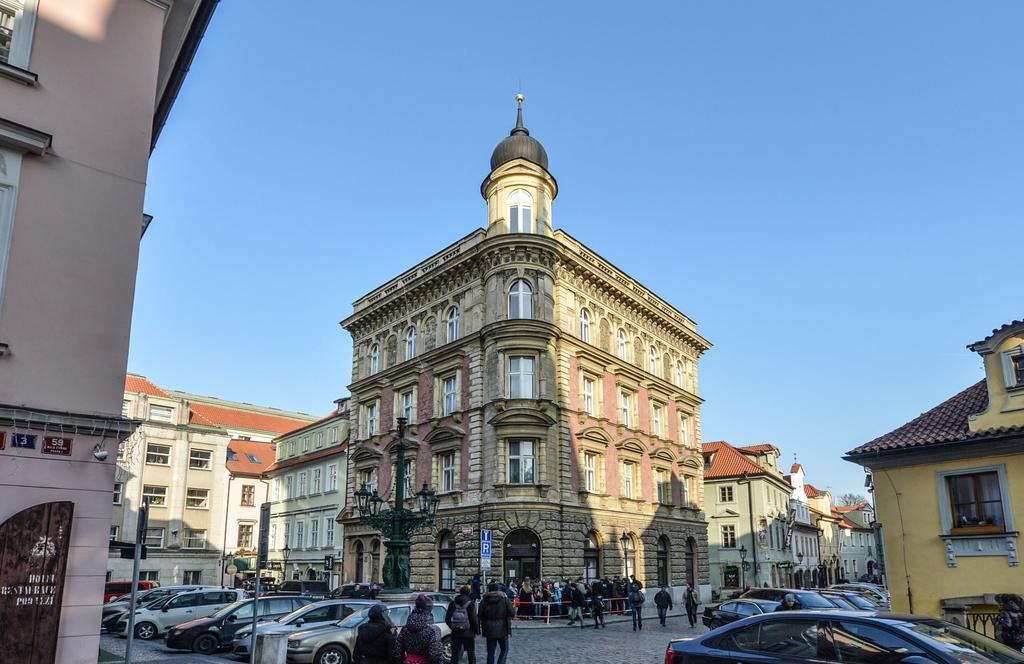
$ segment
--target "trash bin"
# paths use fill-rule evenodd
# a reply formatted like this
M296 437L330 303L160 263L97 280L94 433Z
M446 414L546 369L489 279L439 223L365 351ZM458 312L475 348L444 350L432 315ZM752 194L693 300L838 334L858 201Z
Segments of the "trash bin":
M288 634L257 634L255 656L254 660L255 664L281 664L286 663Z

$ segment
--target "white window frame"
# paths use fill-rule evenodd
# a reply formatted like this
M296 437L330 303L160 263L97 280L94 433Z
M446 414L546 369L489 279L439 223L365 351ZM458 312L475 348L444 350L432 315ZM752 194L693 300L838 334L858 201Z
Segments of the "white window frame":
M304 470L299 472L297 478L297 484L296 493L297 497L305 497L307 494L307 472Z
M120 527L115 525L110 526L109 539L113 541L118 539Z
M658 437L664 437L664 419L663 414L667 409L664 405L655 402L651 404L651 434Z
M365 425L366 437L372 437L376 435L378 431L378 427L379 401L376 400L369 403L365 406Z
M446 339L448 343L455 341L460 337L460 314L458 306L452 306L448 311L446 318Z
M309 449L309 436L304 436L301 438L302 452L307 452Z
M442 415L447 416L452 414L459 410L458 376L454 374L442 378Z
M283 495L282 499L287 501L294 497L294 476L290 474L284 477L284 488Z
M327 467L327 482L326 491L337 491L338 471L338 464L329 464Z
M371 467L372 468L365 468L358 471L357 478L358 485L357 490L361 489L364 483L367 485L367 489L371 492L377 488L377 481L378 479L376 469Z
M148 411L148 419L151 421L163 423L173 423L174 415L174 408L169 406L158 404L150 404ZM160 417L155 417L154 415L155 411L161 413ZM166 411L166 419L164 419L163 411Z
M440 481L441 493L448 493L456 490L457 486L457 453L454 451L448 451L440 453Z
M335 544L335 536L334 519L329 516L324 518L324 546L328 548L333 548Z
M186 509L205 510L209 509L210 489L191 487L187 487L185 505ZM195 504L190 504L190 501L199 501ZM199 492L206 492L204 493L197 493Z
M685 384L685 374L684 367L682 361L677 360L675 364L675 382L678 387L684 388Z
M719 486L719 502L729 502L727 503L735 502L735 491L733 486Z
M208 540L208 531L205 529L186 529L184 535L182 548L192 550L204 550L207 548ZM199 546L195 545L197 539L203 543ZM202 533L201 537L197 537L196 533Z
M624 361L628 361L628 351L629 347L628 340L625 330L622 328L618 328L616 335L616 346L617 352L616 354L618 358Z
M720 526L721 546L722 549L737 549L737 530L735 524L724 524ZM731 537L731 545L726 543ZM727 537L727 529L728 529L729 537Z
M406 361L416 357L416 344L417 332L416 327L413 325L407 329L406 335L405 356Z
M212 466L213 450L198 448L189 448L189 470L212 470ZM205 459L205 465L194 465L194 462L204 460L202 456L196 457L195 455L197 452L209 455Z
M310 493L313 495L322 493L322 470L319 466L312 469L311 480L311 484Z
M323 446L323 431L319 431L314 434L314 448L318 449Z
M5 64L27 70L29 66L35 25L38 12L38 0L24 0L20 1L0 0L1 5L14 12L14 21L9 54Z
M516 189L508 196L508 220L510 233L533 233L535 224L533 212L534 203L533 198L526 190Z
M123 501L123 482L115 482L113 487L112 502L113 505L121 505Z
M250 548L254 546L255 524L251 522L241 522L237 524L236 537L236 546L239 548ZM246 543L243 537L243 530L248 528L248 542Z
M633 426L633 417L635 397L633 393L625 389L620 389L619 394L619 408L618 406L620 424L632 428Z
M310 518L309 539L309 548L320 548L319 535L319 518Z
M399 403L397 409L401 416L406 418L409 424L413 424L417 421L416 406L416 391L413 387L399 393Z
M295 523L295 549L302 549L306 548L305 531L305 521L299 518Z
M374 374L380 371L380 348L378 342L371 345L370 354L370 374Z
M584 454L584 489L588 492L593 493L597 493L597 478L598 456L597 452L587 451Z
M596 416L596 400L595 396L596 390L596 380L588 376L584 375L582 381L583 411L592 416Z
M520 485L532 485L537 483L537 441L532 439L517 439L507 441L507 480L509 484ZM513 474L513 460L518 461L518 477ZM529 452L523 452L523 444L529 445Z
M1001 359L1004 375L1004 384L1007 389L1011 389L1024 388L1024 382L1018 382L1014 369L1014 360L1019 357L1024 357L1024 344L1006 350L1001 353Z
M649 373L654 375L658 375L657 365L658 363L658 358L657 349L653 345L649 347Z
M508 357L508 399L535 399L536 357L528 355L517 355Z
M165 466L169 466L172 453L172 446L159 443L147 443L145 453L145 463L149 465ZM150 461L150 448L154 447L166 448L166 452L161 452L155 451L151 453L156 457L166 456L166 462L154 461Z
M164 540L165 528L147 528L146 531L144 541L145 545L149 548L161 549L164 548ZM157 544L151 544L150 540L157 536L153 533L158 533L158 539Z
M658 502L662 504L670 504L672 495L671 484L671 472L663 468L655 468L655 485Z
M689 415L680 412L679 417L679 434L680 444L687 448L691 447L690 420Z
M523 279L517 279L510 287L508 293L508 319L533 319L533 288L530 283Z
M632 461L621 461L620 475L622 481L620 493L622 497L635 500L637 491L636 483L637 477L636 468L639 465Z
M330 428L330 443L338 443L338 427L336 426Z
M158 485L143 485L143 500L148 497L151 498L149 505L152 507L167 507L167 487ZM150 492L147 496L147 489L162 489L162 495L158 492ZM158 498L163 502L153 502L152 498Z
M590 315L587 309L585 308L580 310L580 338L583 343L591 343L591 334Z

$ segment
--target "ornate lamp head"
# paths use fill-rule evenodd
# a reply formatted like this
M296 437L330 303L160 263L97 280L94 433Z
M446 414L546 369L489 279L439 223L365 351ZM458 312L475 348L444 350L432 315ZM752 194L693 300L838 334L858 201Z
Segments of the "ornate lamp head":
M373 516L378 515L384 502L375 488L369 498L369 514Z
M369 513L369 509L371 494L366 483L364 482L359 490L354 493L354 496L357 502L358 509L361 516L367 516Z

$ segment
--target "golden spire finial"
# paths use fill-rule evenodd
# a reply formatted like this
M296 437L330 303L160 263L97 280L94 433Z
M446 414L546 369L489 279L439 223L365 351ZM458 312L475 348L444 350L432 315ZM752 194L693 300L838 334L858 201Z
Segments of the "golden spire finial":
M515 98L517 102L521 105L525 99L525 97L522 93L518 93Z

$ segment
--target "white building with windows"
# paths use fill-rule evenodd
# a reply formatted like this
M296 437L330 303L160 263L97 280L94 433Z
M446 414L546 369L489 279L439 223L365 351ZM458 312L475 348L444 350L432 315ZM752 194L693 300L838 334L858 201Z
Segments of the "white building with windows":
M237 467L227 456L233 439L242 443L262 441L268 448L274 436L311 422L311 416L163 389L141 375L127 375L121 414L144 422L121 446L118 457L113 496L114 509L109 539L134 543L138 508L148 498L151 510L146 537L147 557L141 564L142 578L166 584L179 583L222 584L227 580L222 576L225 550L233 551L239 546L229 538L239 533L237 520L246 484L257 490L256 478L235 478L228 466ZM129 580L133 561L111 556L108 560L108 580ZM233 512L237 521L227 520Z
M226 526L221 547L227 562L222 569L225 585L236 586L255 576L258 530L260 506L270 498L270 483L264 474L276 460L274 443L232 439L228 445L226 453L226 465L228 472L227 502L225 521ZM233 576L227 573L227 568L231 563L238 569Z
M271 567L282 580L293 579L328 580L333 588L347 580L342 577L342 526L336 519L345 505L345 489L348 464L349 415L346 400L338 400L336 412L276 440L276 460L264 473L270 485L271 520L269 538Z
M552 223L552 207L559 190L543 147L522 124L521 106L516 126L494 150L480 192L486 204L486 223L358 299L342 325L353 337L353 367L350 403L353 424L349 492L374 487L386 502L394 499L396 417L407 418L407 508L425 483L434 488L441 500L435 525L412 535L412 586L450 591L480 570L489 578L551 578L635 575L647 585L707 584L707 532L702 510L698 360L710 346L691 319ZM384 552L379 533L361 523L352 504L345 512L345 576L351 580L380 579ZM494 556L488 562L479 558L482 529L492 531Z

